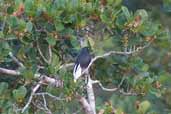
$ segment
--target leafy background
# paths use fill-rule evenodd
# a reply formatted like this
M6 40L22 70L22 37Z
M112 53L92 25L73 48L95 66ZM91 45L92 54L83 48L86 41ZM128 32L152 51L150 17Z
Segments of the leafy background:
M111 88L118 85L123 78L125 79L124 83L121 86L124 90L131 89L138 93L144 93L143 95L137 96L124 96L118 93L106 92L102 91L98 86L94 86L96 97L96 107L97 111L104 109L106 114L110 114L112 107L116 108L118 114L124 113L131 114L167 114L171 113L171 103L169 102L171 99L171 82L171 51L170 14L170 10L171 4L170 0L160 0L152 1L142 0L138 1L134 0L129 1L125 0L53 0L0 0L0 59L0 67L22 71L22 75L18 77L0 74L0 113L5 114L11 114L15 113L16 108L22 108L27 101L32 87L38 81L34 79L34 74L38 72L49 75L55 78L55 74L59 74L60 78L64 80L64 89L59 89L49 86L44 86L38 91L46 91L57 96L61 96L67 100L63 101L59 101L53 102L53 99L47 97L49 109L55 114L65 113L70 114L78 110L80 114L83 113L80 106L74 97L76 91L83 95L86 95L84 89L79 87L85 82L74 83L72 76L72 68L64 69L60 70L59 68L62 64L74 62L75 59L81 47L79 40L83 37L90 49L93 56L100 55L111 50L123 51L134 46L139 47L150 43L149 47L139 53L129 56L124 56L114 55L107 58L101 59L95 62L91 69L91 75L93 79L98 79L107 87ZM25 113L26 114L45 114L45 112L34 107L34 104L33 103ZM24 64L25 68L21 68L15 63L13 61L9 55L10 51ZM49 63L42 58L40 51L41 51L47 61L49 57L49 48L52 48L52 62ZM43 69L38 70L39 66L43 66ZM85 30L88 26L91 30ZM35 99L41 100L37 96Z

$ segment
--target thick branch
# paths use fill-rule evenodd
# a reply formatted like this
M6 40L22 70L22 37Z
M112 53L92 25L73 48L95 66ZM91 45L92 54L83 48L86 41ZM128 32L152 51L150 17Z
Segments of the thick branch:
M54 85L52 86L59 87L63 87L63 81L62 80L49 77L46 75L42 75L38 73L33 76L36 78L40 78L41 81L42 79L42 83L47 84ZM21 75L21 72L20 72L16 70L10 70L5 68L1 68L0 66L0 73L14 76L18 76Z
M91 107L85 98L81 96L77 96L78 101L80 102L83 107L84 110L86 114L94 114Z
M88 82L86 88L87 86L87 93L89 104L93 112L93 114L96 114L95 99L95 97L93 87L93 82L90 77L90 75L88 75Z
M19 71L6 69L7 68L1 68L0 66L0 73L9 75L16 76L21 74Z

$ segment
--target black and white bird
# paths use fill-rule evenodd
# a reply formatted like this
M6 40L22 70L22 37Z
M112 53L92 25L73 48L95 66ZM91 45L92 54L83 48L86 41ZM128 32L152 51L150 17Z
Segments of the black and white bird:
M89 52L88 47L83 47L85 48L82 48L76 60L73 72L74 80L75 83L79 77L82 76L82 72L86 69L91 61L91 56Z

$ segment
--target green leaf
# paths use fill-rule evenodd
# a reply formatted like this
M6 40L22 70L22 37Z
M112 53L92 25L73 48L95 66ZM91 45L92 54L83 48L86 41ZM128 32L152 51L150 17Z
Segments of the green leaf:
M22 4L23 2L23 0L15 0L15 5L19 6L21 2Z
M159 29L159 25L153 23L147 22L149 23L144 24L141 31L140 32L145 36L151 36L155 35L158 31Z
M102 22L107 23L109 19L108 18L105 14L101 14L100 17L102 21Z
M1 82L0 85L0 95L3 94L4 91L8 89L8 83L4 82Z
M12 94L13 92L13 96L17 101L24 98L26 96L27 90L24 86L21 86L17 89L13 90Z
M29 79L29 80L34 78L34 74L32 70L28 69L23 69L25 70L21 71L23 76L25 79Z
M141 16L141 18L142 24L143 22L148 20L148 12L147 14L146 10L142 9L140 9L136 11L135 16L139 16L137 15Z
M33 28L33 25L31 21L30 21L28 22L27 22L26 26L26 30L29 32L31 32Z
M60 60L59 62L59 57L55 54L53 54L52 59L52 64L51 65L56 68L60 67L59 66Z
M64 25L62 23L59 23L55 24L56 31L60 31L59 32L65 29Z
M14 28L17 27L18 23L18 18L14 16L10 16L8 20L8 24L9 22L10 27Z
M22 31L26 28L26 22L22 19L18 19L18 27L17 28Z
M9 6L7 9L7 13L10 14L12 14L14 10L12 6Z
M147 111L151 106L150 102L146 100L142 102L141 102L139 106L138 112L140 113L138 114L145 114Z
M147 72L149 68L148 64L144 64L142 67L142 71L146 72L146 70Z
M54 46L56 43L56 39L51 37L47 37L47 39L46 39L49 45Z
M3 31L0 31L0 39L3 38L4 38L4 34Z
M71 36L71 40L70 38L71 43L74 47L75 48L79 48L79 41L78 41L76 36Z
M116 19L116 23L115 21L116 25L120 28L123 28L125 24L127 21L127 20L124 14L122 14L118 15L118 17Z
M33 0L25 0L24 5L25 3L25 11L28 12L30 11L33 6L34 2Z
M130 20L131 15L130 14L128 8L124 6L121 7L123 8L121 8L123 13L125 16L128 22L129 19Z
M55 66L49 65L47 68L49 74L55 74L56 72L55 68L53 67Z

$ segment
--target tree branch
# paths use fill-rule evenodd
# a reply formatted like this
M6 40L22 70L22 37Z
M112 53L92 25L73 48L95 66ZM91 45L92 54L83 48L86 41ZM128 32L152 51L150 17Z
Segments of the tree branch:
M40 78L41 81L42 79L42 82L48 84L52 85L56 87L63 87L63 81L59 79L52 78L46 75L42 75L38 73L36 73L35 75L34 73L34 78L37 78L35 79ZM0 67L0 73L14 76L18 76L21 75L21 72L20 72L16 70L11 70L4 68Z
M25 111L29 106L35 93L39 88L41 85L43 81L41 81L43 80L39 81L39 83L34 87L30 96L29 99L26 104L23 108L21 112L22 113L26 112Z
M49 57L49 61L48 59L49 65L52 61L52 50L50 44L48 47Z
M150 45L150 43L148 43L148 44L142 47L137 47L136 49L134 45L133 47L128 50L130 51L123 51L125 52L119 51L110 51L102 55L97 56L92 59L88 66L82 73L82 75L86 73L94 62L98 59L107 57L111 55L117 54L118 55L131 55L131 54L139 52L141 50L142 50Z
M25 68L23 64L24 63L22 63L14 56L12 52L9 52L9 56L13 59L13 61L21 67Z
M96 114L95 99L95 97L93 87L93 81L91 79L89 73L87 77L88 77L88 82L86 88L87 86L86 90L87 88L87 93L89 104L93 112L93 114Z
M39 53L41 57L44 61L45 62L48 64L50 64L52 60L52 51L50 46L48 46L49 59L46 59L46 58L43 54L41 50L38 42L37 43L37 48Z
M110 89L105 87L104 87L100 81L98 80L92 80L92 83L94 84L98 83L96 84L100 84L98 85L100 86L102 90L107 91L114 92L120 89L120 87L123 83L125 79L124 77L123 77L119 85L117 86L119 87L111 88Z
M56 100L61 101L62 100L63 101L67 99L59 97L58 97L51 94L51 93L46 92L42 92L41 93L37 93L33 94L36 96L40 95L44 95L45 96L46 95L52 98L54 99L52 100Z
M79 102L80 102L83 107L84 110L86 114L94 114L91 107L87 101L84 97L76 95L78 96L76 97Z
M100 81L96 80L92 80L93 84L98 84L101 88L102 90L110 92L117 92L117 91L121 94L127 96L136 96L145 94L143 93L137 93L130 91L126 92L122 89L120 87L122 84L124 80L124 78L123 78L118 86L119 87L112 88L108 88L104 87Z
M64 64L59 67L59 70L65 68L71 67L74 66L74 63L67 63L69 64Z
M20 71L5 69L7 68L1 68L0 66L0 73L6 74L8 75L17 76L22 74L19 72Z

